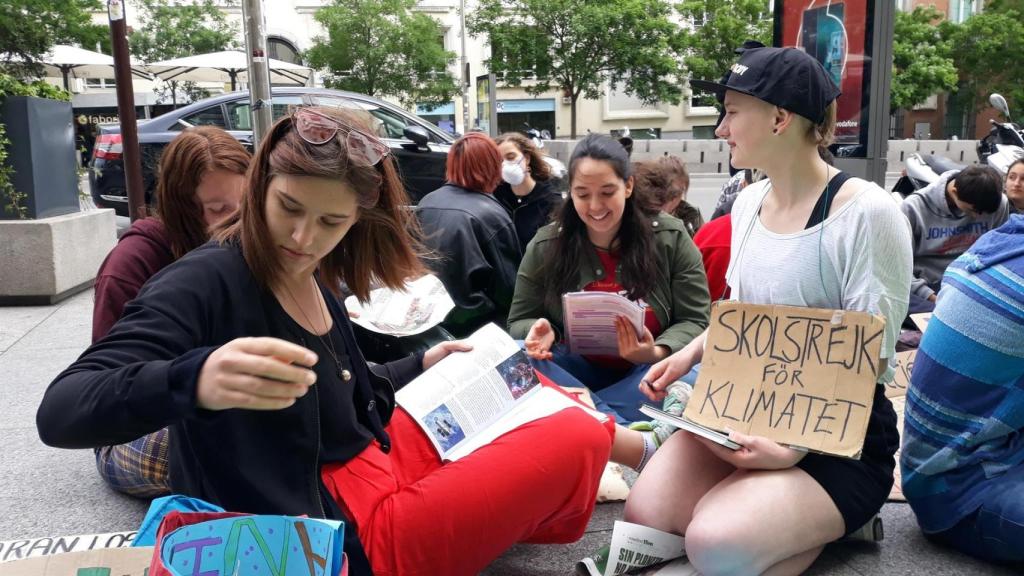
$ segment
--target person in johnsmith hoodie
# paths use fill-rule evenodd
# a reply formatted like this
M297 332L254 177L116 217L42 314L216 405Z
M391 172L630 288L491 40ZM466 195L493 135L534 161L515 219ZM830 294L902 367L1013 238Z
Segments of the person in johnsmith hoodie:
M968 250L981 235L1003 224L1008 218L1008 202L1003 192L1002 178L994 169L984 166L972 166L960 171L948 171L932 184L908 196L901 204L901 208L911 224L914 256L914 278L911 284L910 313L932 310L946 268L955 259Z

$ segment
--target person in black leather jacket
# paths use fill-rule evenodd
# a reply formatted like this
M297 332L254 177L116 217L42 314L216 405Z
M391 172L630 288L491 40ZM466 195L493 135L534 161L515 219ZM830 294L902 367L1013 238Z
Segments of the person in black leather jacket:
M457 140L450 148L446 168L447 184L423 197L416 209L423 230L425 243L433 250L437 259L430 264L451 296L456 306L442 325L456 337L465 337L489 322L505 326L515 284L517 269L522 254L513 221L505 209L492 193L501 179L502 160L497 145L483 133L470 133Z
M476 573L519 539L565 541L582 533L593 507L598 481L610 450L612 430L579 410L565 410L516 430L449 467L442 464L427 437L395 402L395 390L453 351L468 349L464 342L444 342L423 353L379 366L368 366L359 349L338 290L342 280L358 298L368 299L371 279L396 289L422 270L417 250L415 221L404 210L408 203L392 157L357 112L324 108L300 108L274 125L256 155L239 212L222 225L215 239L167 267L148 281L111 330L50 384L37 413L37 428L44 443L61 448L87 448L125 442L169 425L172 441L170 483L175 492L207 500L232 511L346 519L345 544L351 574ZM476 482L494 473L522 487L519 493ZM522 463L514 457L529 449L542 455L535 465ZM523 504L521 490L552 493ZM557 449L534 449L541 436ZM354 479L379 474L370 483Z

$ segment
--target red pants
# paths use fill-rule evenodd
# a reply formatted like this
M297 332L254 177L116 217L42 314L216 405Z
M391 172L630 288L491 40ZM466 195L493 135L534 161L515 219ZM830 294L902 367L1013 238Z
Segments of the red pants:
M397 408L388 429L394 448L385 455L375 442L348 463L323 466L322 475L327 488L353 522L376 575L476 575L513 544L523 541L539 543L568 543L581 538L595 506L596 491L610 452L615 423L602 424L580 410L568 409L530 423L504 435L461 460L443 465L424 433L404 410Z

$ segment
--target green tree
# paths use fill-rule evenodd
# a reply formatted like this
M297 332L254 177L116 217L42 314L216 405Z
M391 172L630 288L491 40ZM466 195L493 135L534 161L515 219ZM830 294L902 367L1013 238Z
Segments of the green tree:
M918 7L910 12L897 11L895 17L893 47L893 66L890 107L891 111L911 108L926 101L931 95L941 92L955 90L959 76L953 60L951 43L943 35L937 25L944 15L932 6Z
M133 55L147 62L152 62L237 48L237 30L226 18L213 0L197 0L193 2L169 3L164 0L137 0L141 26L129 36L130 49ZM179 93L186 99L194 100L207 96L206 91L198 88L195 82L171 81L156 89L158 94L170 96L173 104L177 105Z
M316 37L307 55L311 67L330 70L323 80L326 86L377 96L391 96L399 99L407 106L418 104L440 104L450 101L459 90L458 81L448 70L456 55L444 49L442 29L436 20L426 14L414 11L416 0L335 0L332 4L317 10L315 18L327 32L327 37Z
M954 46L953 61L959 72L961 89L973 103L972 109L976 111L987 106L987 96L996 91L1008 99L1012 110L1024 107L1024 69L1019 60L1024 51L1024 25L1018 12L1010 10L1004 12L985 12L972 16L960 25L945 22L940 25L944 36Z
M680 69L669 45L678 28L669 20L672 5L662 0L480 0L476 11L467 17L467 24L472 34L486 36L492 48L492 55L487 64L491 72L502 76L505 84L519 87L527 77L536 76L536 82L526 86L526 92L537 95L556 87L571 99L571 137L576 138L578 100L581 96L591 99L599 98L606 89L617 90L620 85L625 93L637 97L646 103L667 102L677 105L683 95L679 83Z
M1006 12L1013 11L1019 14L1024 14L1024 0L988 0L984 6L984 12Z
M684 68L690 79L718 81L737 59L735 51L746 40L750 39L759 41L766 45L771 45L772 18L767 0L685 0L675 5L680 17L693 26L682 26L674 40L673 46L682 58ZM695 99L696 104L715 105L714 96L702 95Z
M106 26L92 24L91 13L103 9L99 0L3 0L0 4L0 66L19 79L42 75L41 61L47 51L55 44L79 44L88 49L94 49L97 41L102 42L107 38L105 46L109 46L109 33Z

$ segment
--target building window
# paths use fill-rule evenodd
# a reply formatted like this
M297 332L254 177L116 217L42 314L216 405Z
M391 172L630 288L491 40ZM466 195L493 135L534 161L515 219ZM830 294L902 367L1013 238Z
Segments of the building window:
M538 36L538 40L525 46L513 47L503 45L499 38L490 37L491 49L491 60L496 63L502 63L505 68L519 71L519 76L524 80L534 80L539 77L547 76L550 71L550 58L546 51L547 44L541 37L544 33L537 28L531 31ZM497 74L497 82L504 82L504 74Z
M949 5L949 20L957 24L962 23L973 15L975 11L975 0L950 0Z
M267 42L269 57L275 59L295 64L302 65L303 63L298 51L294 45L286 40L278 37L268 37Z
M605 120L636 118L664 118L668 116L668 110L666 105L660 103L650 104L645 104L638 98L632 95L628 95L624 92L615 91L610 86L606 85L604 100L605 104Z
M85 84L88 89L113 89L117 87L114 79L96 78L85 78Z

